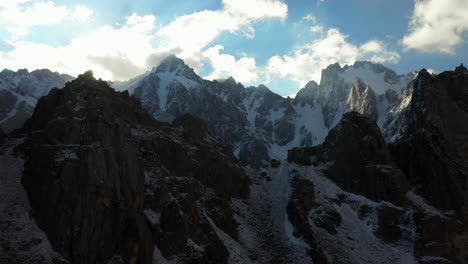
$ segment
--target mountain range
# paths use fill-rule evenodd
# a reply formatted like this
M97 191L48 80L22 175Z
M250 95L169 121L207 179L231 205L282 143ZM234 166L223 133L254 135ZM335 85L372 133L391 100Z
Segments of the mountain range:
M357 62L351 66L331 65L323 70L320 84L311 81L292 98L284 98L272 92L264 85L246 88L231 77L221 81L212 81L204 80L200 77L180 59L174 56L170 56L151 71L128 81L110 83L118 91L128 90L130 94L140 99L143 107L155 118L161 121L170 121L185 113L193 114L206 122L209 129L233 145L235 154L244 166L261 167L269 163L271 159L286 159L287 150L295 146L310 146L322 143L330 129L336 125L346 111L355 110L373 118L384 132L386 139L396 138L399 126L392 118L406 107L401 103L407 100L405 92L415 74L399 75L384 66L367 62ZM0 74L0 89L4 103L0 112L0 125L4 131L9 132L20 127L32 113L38 98L48 93L52 88L64 86L73 77L44 70L30 73L23 70L16 72L5 70Z
M140 99L143 107L158 120L169 121L184 113L190 113L204 120L211 131L222 137L234 146L234 152L243 165L249 165L257 168L269 163L271 159L286 159L287 150L295 146L310 146L322 143L331 128L337 124L345 112L352 110L368 115L375 120L390 138L393 133L385 131L392 129L392 124L387 118L391 113L402 110L395 107L405 100L402 90L406 89L415 74L399 75L384 66L367 62L357 62L353 65L342 67L338 64L333 64L323 70L320 84L311 81L292 98L284 98L272 92L264 85L246 88L231 77L221 81L208 81L201 78L180 59L174 56L169 56L157 67L151 71L126 82L115 83L111 85L118 90L128 90L130 94Z
M127 82L108 82L95 79L90 71L75 78L45 70L30 72L4 70L0 75L0 99L6 102L0 124L0 261L7 263L425 263L466 263L468 256L468 70L463 66L436 75L423 70L401 76L381 65L368 62L357 62L351 66L330 65L323 70L320 84L311 81L292 98L283 98L262 85L246 88L232 78L214 81L203 80L179 58L170 55L159 66Z

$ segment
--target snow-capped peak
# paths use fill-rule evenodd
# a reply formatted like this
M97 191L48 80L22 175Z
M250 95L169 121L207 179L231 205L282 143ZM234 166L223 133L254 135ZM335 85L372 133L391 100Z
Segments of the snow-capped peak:
M183 60L179 58L174 55L170 55L164 59L158 66L153 68L152 72L174 72L177 70L183 69L185 68L189 68L184 62Z

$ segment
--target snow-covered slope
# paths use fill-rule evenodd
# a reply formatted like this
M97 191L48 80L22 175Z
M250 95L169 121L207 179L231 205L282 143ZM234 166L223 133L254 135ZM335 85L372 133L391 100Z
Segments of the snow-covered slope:
M384 66L367 62L357 62L353 65L341 67L338 63L331 65L322 71L322 82L318 84L311 82L298 92L294 99L282 97L272 92L264 85L246 88L232 78L220 81L209 81L201 79L181 60L174 56L170 56L153 70L126 82L113 83L113 87L119 90L128 89L130 93L140 99L143 106L156 118L163 121L171 121L177 116L187 112L195 115L206 121L209 128L234 146L234 151L244 165L260 167L273 158L282 159L286 158L288 148L299 146L312 146L322 143L330 128L336 125L346 111L361 109L350 108L350 105L364 105L362 109L371 108L379 125L383 126L389 109L399 101L401 91L409 81L412 75L399 75ZM374 97L357 95L350 97L352 87L357 80L367 87L366 93ZM368 98L375 98L367 102Z
M414 212L385 201L375 202L363 196L344 191L332 181L325 177L322 173L322 167L304 166L290 164L288 174L284 175L290 182L299 179L303 182L310 183L313 188L314 206L309 213L308 230L315 240L317 246L315 255L321 254L332 263L398 263L405 264L418 263L414 256L414 242L416 238L416 228L413 218ZM400 225L402 238L394 243L387 243L378 235L380 226L379 213L383 210L393 210L405 212L401 217L403 224ZM301 240L305 234L296 233L296 239Z
M48 70L37 70L29 73L27 70L19 70L15 72L5 69L0 74L0 127L7 133L22 126L25 120L30 117L39 98L47 94L52 88L62 88L65 84L67 82L73 79L71 76L52 72Z

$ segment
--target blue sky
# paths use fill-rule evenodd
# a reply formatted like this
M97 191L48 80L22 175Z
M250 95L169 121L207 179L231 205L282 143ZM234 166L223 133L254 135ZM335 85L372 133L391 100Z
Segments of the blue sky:
M26 68L30 69L45 68L76 75L90 68L101 78L113 80L124 80L140 74L156 65L166 56L172 53L182 58L203 77L210 79L221 79L231 76L248 86L264 83L272 90L282 95L293 94L309 80L320 81L320 71L331 63L350 64L357 60L369 60L383 64L401 74L425 68L441 71L450 69L468 59L468 1L462 0L343 0L202 0L143 1L105 0L1 0L0 5L0 67L13 69Z

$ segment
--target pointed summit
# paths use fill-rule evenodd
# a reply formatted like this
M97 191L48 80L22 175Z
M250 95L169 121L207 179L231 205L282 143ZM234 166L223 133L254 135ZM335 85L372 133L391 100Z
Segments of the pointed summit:
M168 74L176 76L181 76L187 79L195 82L199 84L202 82L202 79L196 74L192 68L185 64L183 60L174 55L168 55L157 67L153 68L152 73L156 73L158 75L166 75Z
M237 83L233 77L231 76L225 80L224 79L224 83L231 85L236 85Z
M192 70L185 64L183 60L174 55L169 55L162 61L160 65L156 67L155 72L159 73L160 72L174 72L179 69L184 69L182 70L188 69Z
M296 103L300 103L303 105L308 104L306 103L313 105L315 100L319 95L319 88L318 84L314 81L313 80L308 82L305 86L305 87L298 91L294 99L295 104Z
M377 107L377 103L375 94L371 87L363 82L360 78L357 78L352 87L349 93L346 105L351 111L355 111L361 114L365 115L369 117L373 120L377 120L378 116Z
M468 72L467 68L462 64L464 63L461 63L460 66L456 67L455 70L456 73L460 73L463 74Z

